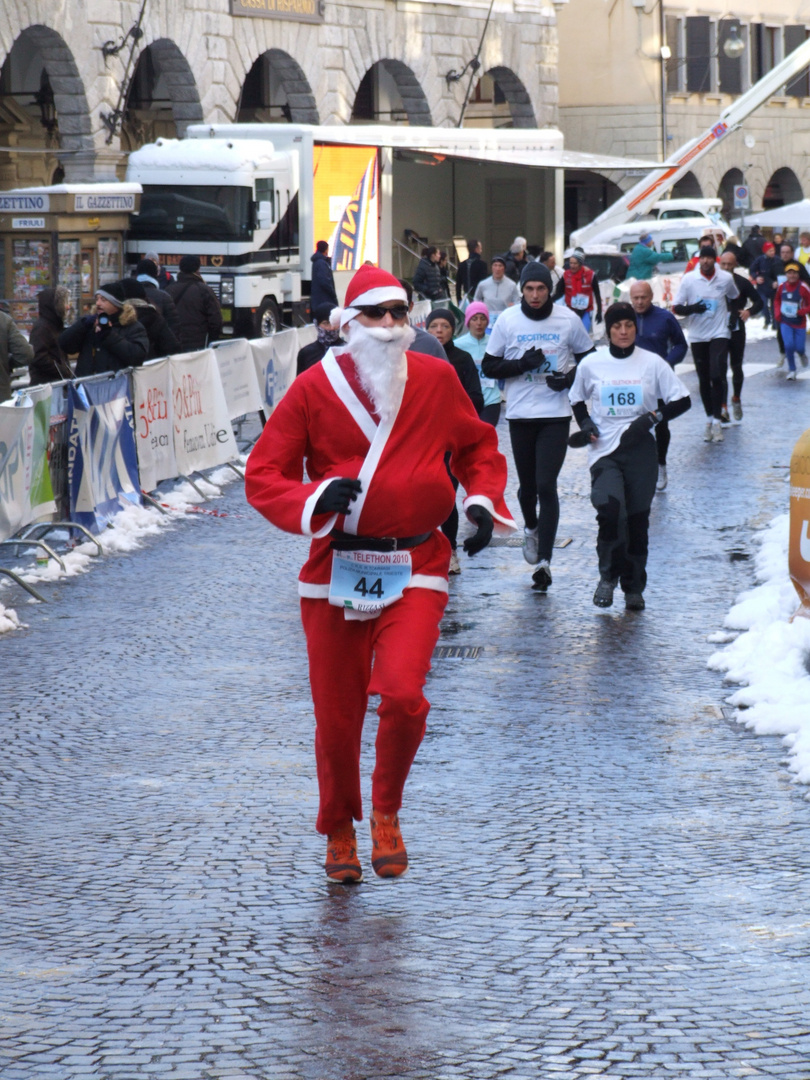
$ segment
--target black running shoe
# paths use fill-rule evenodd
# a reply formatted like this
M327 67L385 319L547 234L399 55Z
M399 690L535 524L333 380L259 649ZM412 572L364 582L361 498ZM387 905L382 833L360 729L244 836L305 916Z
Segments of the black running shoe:
M552 577L548 560L542 560L537 567L532 576L533 582L532 588L537 591L545 592L552 583Z
M606 608L612 606L615 587L615 583L602 578L596 588L593 598L593 602L597 607Z
M639 593L625 593L625 605L627 610L637 611L641 611L645 609L645 603L643 595Z

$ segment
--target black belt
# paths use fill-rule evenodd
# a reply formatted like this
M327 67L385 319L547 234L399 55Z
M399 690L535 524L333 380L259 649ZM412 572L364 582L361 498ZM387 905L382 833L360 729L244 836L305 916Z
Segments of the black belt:
M414 536L401 538L380 538L355 536L338 530L333 530L329 535L333 538L330 545L332 549L342 551L365 550L381 552L390 552L414 548L425 542L433 535L432 531Z

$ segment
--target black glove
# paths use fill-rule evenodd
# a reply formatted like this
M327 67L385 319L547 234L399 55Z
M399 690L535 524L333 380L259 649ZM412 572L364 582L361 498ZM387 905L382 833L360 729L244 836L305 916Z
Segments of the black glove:
M572 448L579 448L584 447L590 444L592 435L599 437L599 430L590 417L587 417L583 422L579 431L575 432L568 437L568 445Z
M632 421L623 433L620 439L620 446L627 448L634 446L640 443L646 434L650 431L657 421L656 415L650 412L638 417Z
M521 372L527 372L531 370L539 368L545 361L545 356L542 350L534 347L525 350L527 351L521 356L517 362L520 368Z
M576 373L576 368L572 368L569 372L563 373L556 371L546 376L546 384L551 390L559 392L570 389L573 384Z
M703 314L708 310L708 306L701 300L693 304L683 306L684 314L688 315Z
M321 494L316 503L312 515L330 513L346 514L351 512L349 508L351 503L356 500L357 496L362 490L361 481L357 479L340 478L331 481Z
M599 324L603 322L603 317L601 312L600 312L596 314L595 321L596 324Z
M478 553L488 545L492 537L494 525L492 515L483 507L479 505L473 505L468 509L467 514L478 526L477 532L463 542L463 549L470 556Z

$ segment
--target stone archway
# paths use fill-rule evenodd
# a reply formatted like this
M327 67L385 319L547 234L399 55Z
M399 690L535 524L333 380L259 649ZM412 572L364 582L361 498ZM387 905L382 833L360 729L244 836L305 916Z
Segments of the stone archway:
M800 201L804 198L802 187L795 173L790 168L782 167L774 172L767 183L763 197L763 210L774 209Z
M743 172L738 168L735 167L728 170L722 178L718 187L717 197L723 200L722 214L727 221L734 213L734 189L743 183ZM739 215L739 210L735 212Z
M164 38L156 40L142 50L138 58L128 92L121 137L123 149L133 150L160 137L183 137L188 124L203 121L203 112L198 90L190 65L183 54L173 41Z
M258 57L246 75L241 91L236 118L237 122L283 122L316 124L320 123L316 102L310 85L300 65L287 52L274 48L268 50Z
M537 124L534 110L524 84L508 67L496 66L486 71L475 84L464 114L464 127L511 128L536 128Z
M93 154L90 113L84 86L73 54L61 36L48 26L35 25L26 28L16 39L0 70L0 143L7 146L13 144L25 148L48 148L44 155L26 155L15 161L12 155L3 154L0 163L0 187L49 183L62 167L70 179L71 173L84 175L87 157Z
M433 123L426 96L413 71L400 60L384 59L377 62L366 72L357 90L351 119L352 123L395 123L432 127Z
M703 198L703 193L700 184L693 172L688 172L676 182L672 189L671 194L672 198Z

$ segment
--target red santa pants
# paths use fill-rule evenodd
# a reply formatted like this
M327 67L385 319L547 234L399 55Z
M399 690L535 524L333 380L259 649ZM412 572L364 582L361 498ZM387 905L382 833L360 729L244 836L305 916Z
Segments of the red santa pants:
M316 722L315 748L320 799L316 829L325 835L350 819L362 820L359 764L362 732L369 694L380 694L378 735L376 741L376 764L372 777L372 806L383 813L396 813L400 809L405 781L425 732L429 704L422 692L439 632L439 624L448 599L447 594L423 588L411 588L396 603L384 609L376 619L364 621L345 620L343 610L319 599L301 599L302 621L307 640L311 686Z

